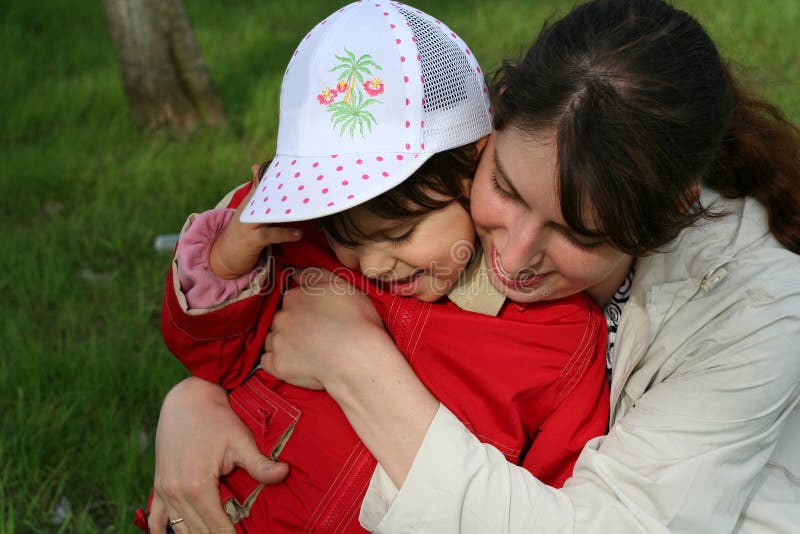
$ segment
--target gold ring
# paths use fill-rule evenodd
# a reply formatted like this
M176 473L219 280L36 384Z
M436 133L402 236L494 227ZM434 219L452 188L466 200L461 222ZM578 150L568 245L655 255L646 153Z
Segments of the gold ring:
M169 526L171 526L175 525L184 521L184 519L182 518L176 518L178 519L169 520L168 522Z

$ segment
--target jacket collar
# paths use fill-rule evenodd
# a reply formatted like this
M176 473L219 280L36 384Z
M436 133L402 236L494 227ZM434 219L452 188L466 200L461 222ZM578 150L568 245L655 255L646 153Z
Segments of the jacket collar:
M725 267L733 257L769 232L765 208L752 198L727 200L710 190L703 190L700 201L714 212L722 212L727 215L701 222L696 226L686 229L662 252L639 258L628 302L623 309L612 354L613 367L611 382L611 422L626 412L632 400L641 396L648 385L645 381L629 383L630 375L644 364L643 359L661 328L691 299L699 293L712 291L729 275ZM663 343L678 345L681 339L667 339Z
M478 248L473 258L454 286L448 294L448 298L460 308L464 310L491 316L497 316L507 298L493 286L489 278L483 255L482 249Z

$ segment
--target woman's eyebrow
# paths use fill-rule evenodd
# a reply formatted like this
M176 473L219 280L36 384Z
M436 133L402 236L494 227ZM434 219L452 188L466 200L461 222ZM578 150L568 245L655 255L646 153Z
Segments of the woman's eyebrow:
M500 160L498 151L496 145L494 148L494 159L496 170L497 172L511 191L512 194L518 198L520 202L527 206L527 204L523 197L521 196L514 186L503 166Z

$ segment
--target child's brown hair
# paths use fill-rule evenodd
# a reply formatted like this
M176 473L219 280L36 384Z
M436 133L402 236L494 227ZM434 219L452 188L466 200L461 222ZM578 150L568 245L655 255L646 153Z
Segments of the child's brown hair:
M358 206L379 217L394 220L410 219L443 208L455 199L468 209L468 200L464 190L464 180L472 180L479 160L477 141L460 147L440 152L432 156L410 177L390 190ZM346 246L357 246L369 233L356 225L349 215L350 209L339 213L320 218L317 223L333 241Z

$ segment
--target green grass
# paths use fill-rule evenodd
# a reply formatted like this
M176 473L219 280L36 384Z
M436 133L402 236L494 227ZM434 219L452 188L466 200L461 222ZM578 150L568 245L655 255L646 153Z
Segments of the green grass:
M185 0L195 31L229 117L228 128L202 129L180 139L138 132L129 117L101 3L60 0L14 0L0 9L0 162L0 311L0 532L128 532L134 509L145 502L153 471L153 436L161 397L186 371L165 351L158 331L163 277L169 259L152 251L154 236L179 230L187 212L203 210L249 174L249 165L273 154L277 125L277 100L283 68L299 38L339 3ZM747 81L800 122L800 3L793 0L682 0L676 3L696 14L717 40L723 52L740 64ZM546 15L569 9L570 1L417 1L417 5L444 20L466 40L487 69L526 47ZM67 502L71 511L54 520Z

